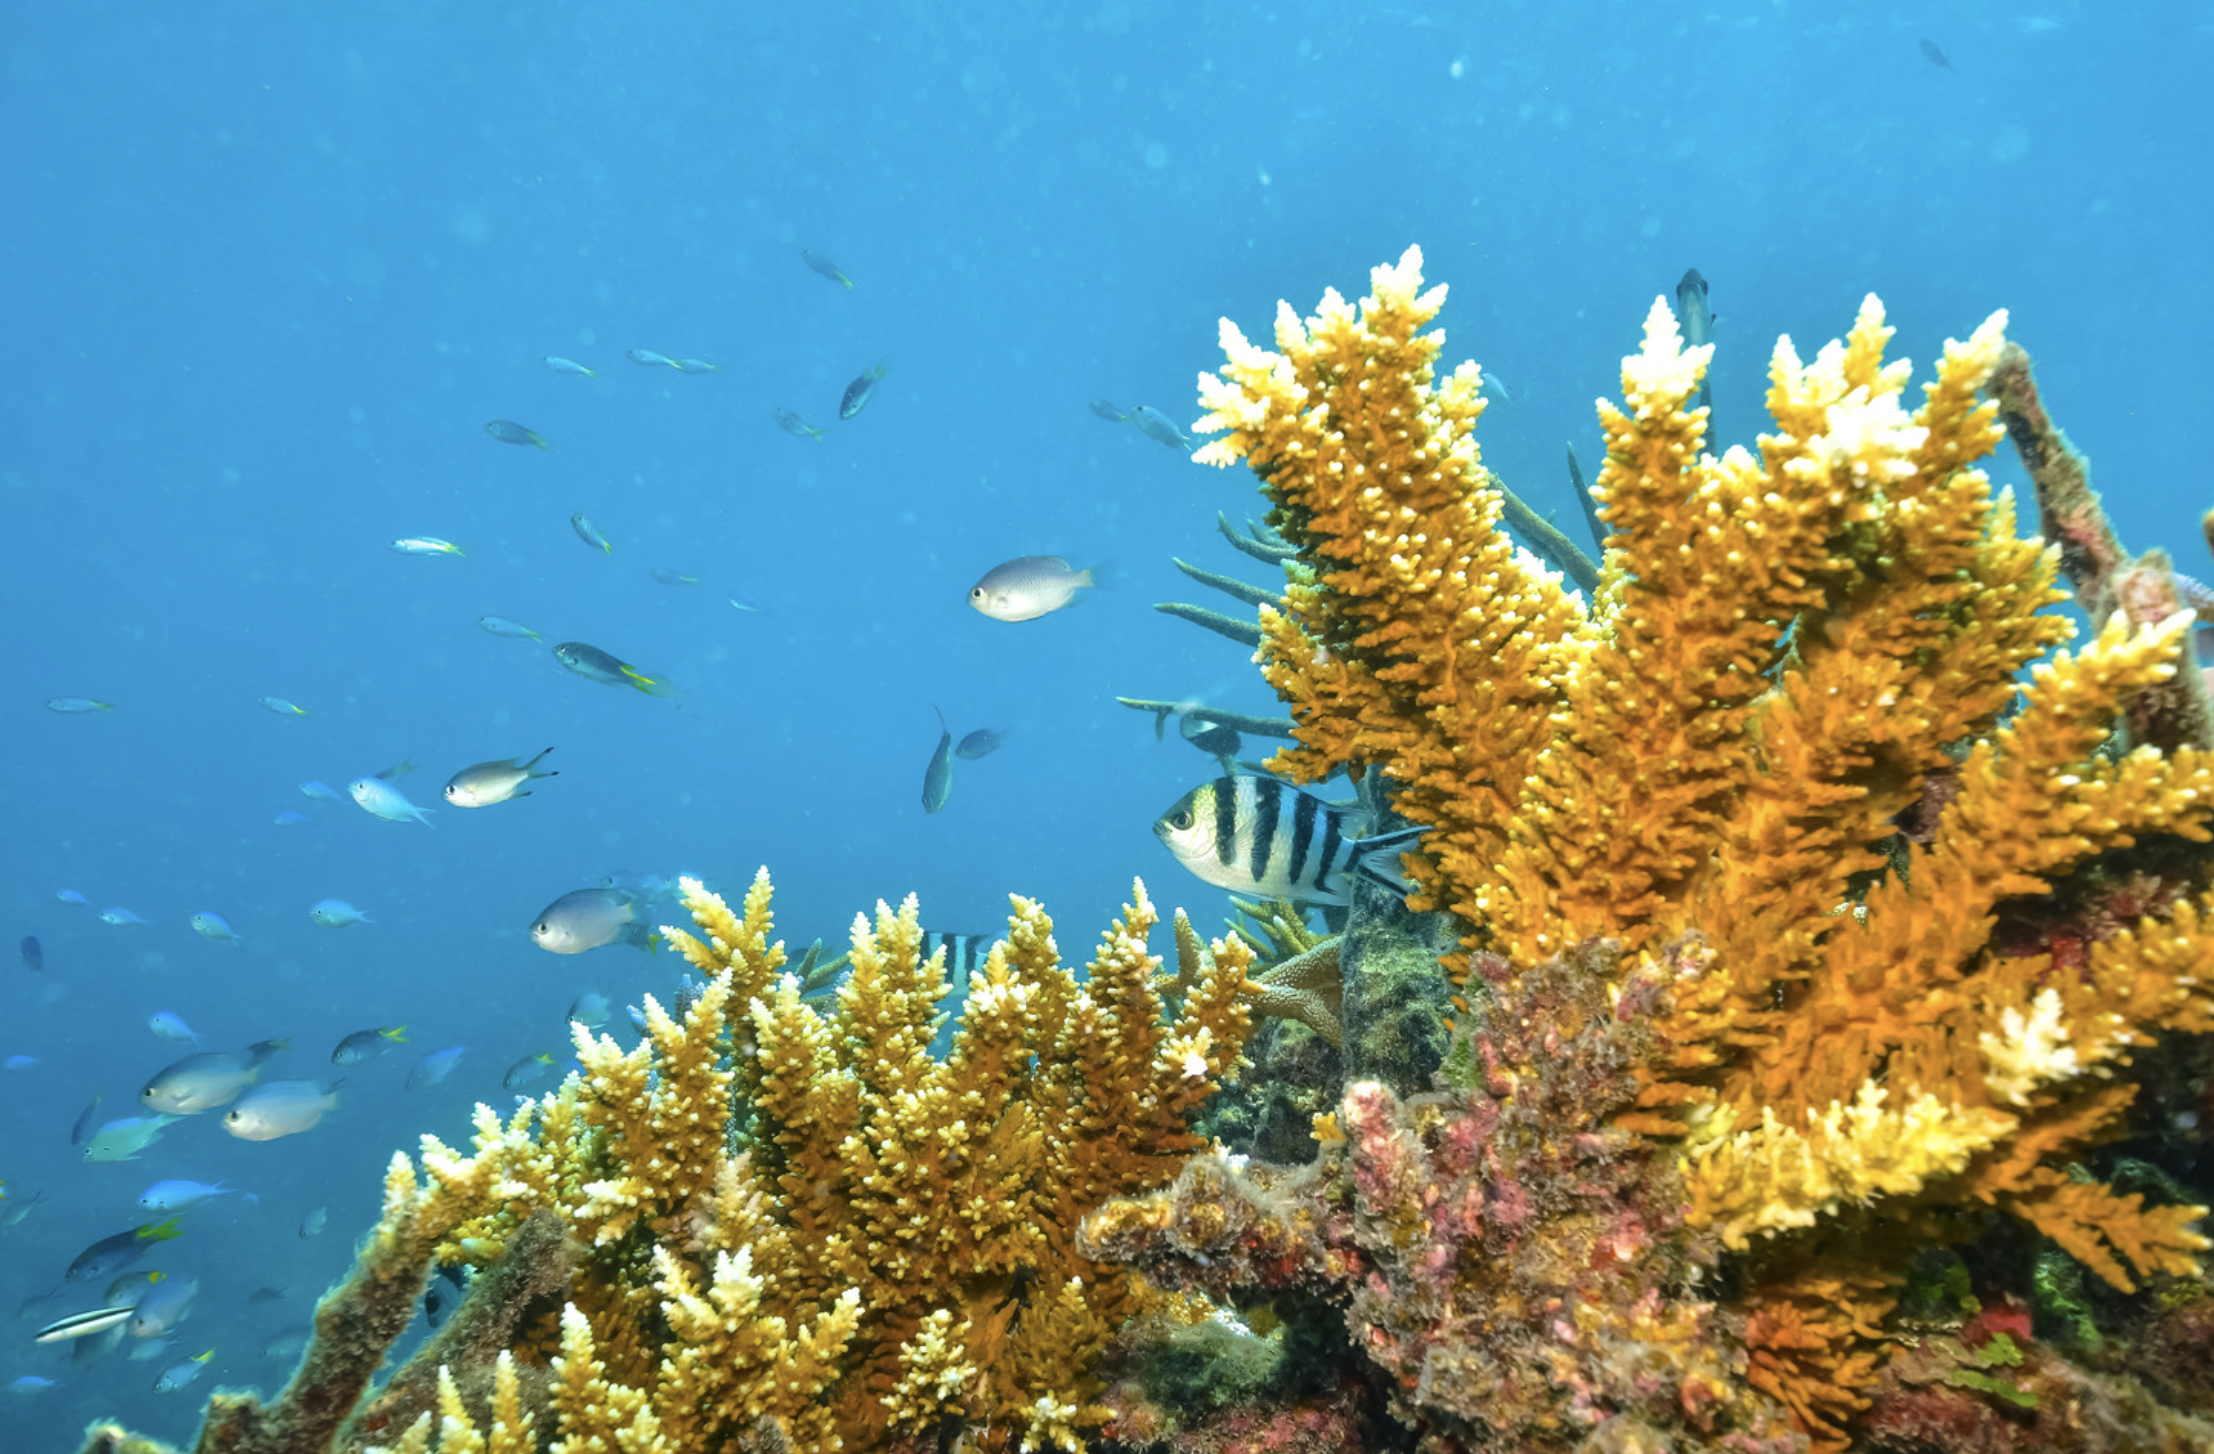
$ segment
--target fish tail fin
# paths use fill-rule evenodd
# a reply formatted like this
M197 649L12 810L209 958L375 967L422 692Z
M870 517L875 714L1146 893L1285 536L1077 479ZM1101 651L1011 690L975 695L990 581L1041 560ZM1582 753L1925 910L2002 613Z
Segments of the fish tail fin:
M182 1235L181 1216L174 1216L158 1224L147 1224L139 1229L137 1235L140 1240L154 1241L171 1239Z
M406 1032L407 1026L404 1024L386 1029L378 1030L380 1037L394 1043L407 1043L408 1039Z
M626 664L621 670L628 684L646 695L664 698L676 698L682 695L680 688L665 680L649 676Z

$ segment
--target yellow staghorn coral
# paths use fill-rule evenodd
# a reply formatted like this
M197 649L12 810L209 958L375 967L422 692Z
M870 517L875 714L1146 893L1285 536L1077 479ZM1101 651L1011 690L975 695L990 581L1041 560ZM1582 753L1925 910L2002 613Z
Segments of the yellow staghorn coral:
M827 1009L808 1004L773 940L765 871L737 914L692 880L683 887L699 933L667 932L684 956L711 978L679 1019L648 997L645 1036L634 1050L576 1027L581 1074L503 1122L479 1106L473 1156L424 1138L425 1188L398 1166L394 1205L429 1207L444 1258L495 1263L535 1211L550 1207L587 1248L567 1289L544 1395L562 1454L615 1449L651 1454L725 1447L827 1450L966 1437L973 1448L1081 1448L1081 1431L1103 1418L1090 1365L1123 1321L1151 1300L1134 1277L1076 1252L1075 1223L1098 1203L1164 1182L1201 1142L1188 1127L1199 1106L1238 1065L1255 995L1244 941L1186 945L1181 984L1146 949L1156 916L1141 884L1080 981L1060 963L1050 922L1037 904L1017 898L1008 934L973 978L948 1059L929 1056L946 988L943 953L924 959L916 901L855 921L849 974ZM497 1391L482 1433L442 1382L439 1454L479 1454L512 1446L523 1409ZM397 1447L427 1454L427 1411ZM1177 1012L1164 1015L1162 989L1179 990Z
M1294 548L1282 609L1261 605L1258 662L1292 710L1298 742L1271 765L1303 781L1340 767L1386 774L1396 811L1431 830L1408 860L1416 908L1450 910L1463 936L1447 967L1459 983L1478 954L1526 967L1596 939L1619 947L1602 962L1665 979L1636 1099L1611 1124L1675 1144L1693 1228L1752 1254L1762 1376L1823 1447L1834 1447L1875 1366L1866 1353L1912 1236L1871 1237L1824 1286L1855 1288L1850 1314L1818 1315L1789 1254L1758 1254L1754 1237L1820 1237L1847 1216L1910 1228L1932 1209L1997 1206L2050 1236L2115 1286L2196 1267L2198 1207L2153 1207L2068 1175L2065 1160L2118 1133L2133 1096L2130 1056L2164 1034L2214 1029L2214 936L2205 866L2214 766L2197 748L2107 750L2131 703L2175 674L2187 616L2135 626L2117 614L2080 653L2039 660L2066 638L2053 551L2017 537L2012 502L1975 465L2003 437L1982 391L2006 350L2003 313L1946 348L1917 408L1905 402L1909 366L1882 357L1891 331L1871 296L1847 337L1805 362L1782 340L1769 367L1772 434L1715 454L1694 399L1708 361L1657 300L1623 373L1623 405L1600 405L1609 454L1596 486L1609 536L1600 586L1587 602L1514 551L1472 436L1483 407L1474 364L1439 377L1441 287L1425 292L1413 248L1355 309L1330 292L1310 320L1280 307L1274 352L1253 346L1225 320L1221 377L1201 377L1207 463L1250 462L1275 508L1269 523ZM2052 893L2098 860L2152 844L2163 855L2163 890L2107 928L2036 954L1993 939L2009 904Z

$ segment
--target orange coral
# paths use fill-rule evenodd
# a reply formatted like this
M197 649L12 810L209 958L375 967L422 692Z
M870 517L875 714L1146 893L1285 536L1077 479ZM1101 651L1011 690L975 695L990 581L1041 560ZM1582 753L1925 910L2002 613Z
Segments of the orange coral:
M2214 765L2196 748L2103 750L2125 708L2174 675L2187 617L2109 623L2081 654L2037 661L2069 634L2052 605L2058 553L2017 537L2012 504L1975 466L2003 435L1979 393L2004 355L2003 314L1946 348L1918 409L1903 402L1909 366L1882 358L1891 331L1871 296L1847 338L1806 362L1783 340L1770 363L1772 432L1752 451L1707 452L1706 412L1692 406L1711 348L1686 348L1661 301L1623 370L1624 405L1600 407L1609 453L1597 487L1611 537L1595 600L1576 598L1510 546L1472 435L1482 407L1473 364L1438 378L1440 287L1424 293L1413 249L1354 310L1331 292L1311 320L1280 308L1275 352L1254 348L1226 321L1222 378L1202 378L1211 463L1249 459L1275 509L1270 523L1297 549L1282 610L1261 607L1261 667L1293 711L1298 742L1274 766L1304 780L1342 765L1386 773L1398 812L1432 829L1409 862L1420 908L1450 909L1464 930L1456 980L1477 950L1526 966L1598 937L1669 977L1637 1105L1615 1124L1679 1142L1693 1222L1731 1243L1822 1225L1850 1206L1907 1217L1930 1205L1996 1205L2043 1229L2111 1282L2196 1266L2198 1207L2153 1207L2065 1177L2053 1164L2112 1134L2134 1091L2118 1074L2153 1036L2214 1026L2214 932L2193 903L2095 943L2080 971L2051 954L2005 958L1991 942L1999 909L2147 836L2207 843ZM1755 1287L1756 1332L1773 1386L1811 1429L1835 1431L1871 1371L1855 1350L1881 1311L1817 1319L1796 1290ZM1894 823L1935 782L1947 790L1933 830L1908 843ZM1863 1259L1856 1275L1882 1286L1889 1267Z

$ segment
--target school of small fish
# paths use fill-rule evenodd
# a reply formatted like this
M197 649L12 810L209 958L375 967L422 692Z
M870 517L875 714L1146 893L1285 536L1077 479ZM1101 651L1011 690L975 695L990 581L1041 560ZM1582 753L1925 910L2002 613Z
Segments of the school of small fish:
M94 1093L69 1130L70 1145L85 1164L139 1161L159 1145L164 1156L213 1125L243 1143L286 1141L345 1123L349 1099L379 1085L424 1093L458 1075L487 1079L518 1046L417 1045L404 1024L368 1024L327 1042L328 1075L283 1032L241 1045L228 1024L205 1038L174 1011L159 1010L145 1024L176 1058L152 1068L127 1108ZM260 1190L180 1176L152 1178L104 1231L60 1270L54 1298L83 1293L46 1311L31 1341L74 1349L72 1369L128 1342L133 1356L161 1365L150 1386L163 1394L185 1389L228 1352L282 1362L296 1355L306 1328L280 1330L254 1349L190 1351L177 1332L200 1305L242 1299L258 1307L283 1301L285 1287L251 1287L251 1279L173 1276L140 1263L188 1234L191 1220L259 1208ZM1202 881L1242 895L1342 906L1359 880L1403 887L1396 852L1412 845L1414 831L1374 831L1363 808L1233 768L1240 735L1196 706L1178 713L1181 737L1220 761L1224 775L1191 789L1152 824L1168 853ZM534 812L518 804L561 773L543 766L551 747L454 767L431 806L403 786L413 760L356 776L301 780L296 790L317 813L347 805L396 828L432 828L439 807L496 833ZM530 921L508 925L549 955L573 957L612 947L657 954L675 910L673 877L620 871L581 886L544 885L550 900ZM1101 566L1050 554L1008 554L973 579L965 601L993 630L1043 621L1100 593ZM509 616L480 614L475 625L491 638L531 644L584 681L681 704L686 693L663 671L583 640L560 640ZM1011 728L979 725L956 735L944 710L931 706L938 731L925 765L919 806L933 816L952 806L955 764L982 762L1009 743ZM869 410L891 369L882 358L852 377L834 403L814 401L829 428L780 403L763 404L781 432L824 447ZM332 895L301 906L316 929L378 943L409 918L405 895L377 889L368 906ZM185 922L197 939L244 963L269 952L256 917L231 904L193 909ZM1188 456L1201 442L1161 409L1091 400L1093 415ZM929 931L922 940L958 994L995 952L995 935ZM544 1026L544 1044L504 1065L502 1089L519 1094L570 1072L563 1026ZM723 371L712 359L631 347L622 358L653 375L655 389L727 388L727 384L663 382L673 373L703 379ZM394 536L390 552L446 565L391 565L393 571L469 572L469 551L441 534ZM263 730L310 735L347 704L309 693L307 702L262 694L257 705L290 725ZM641 377L599 361L544 354L541 367L601 394ZM102 908L73 887L54 894L114 930L149 936L161 927L121 902ZM525 422L494 417L480 426L492 442L551 455L557 443ZM126 709L120 700L57 694L44 703L56 715L96 720ZM570 533L596 556L624 562L614 537L579 510L566 516ZM568 1023L598 1030L614 1019L607 996L585 991L569 1006ZM422 1305L432 1327L467 1289L456 1275L449 1290L433 1284ZM801 264L846 291L857 283L825 255L803 249ZM0 1231L32 1213L46 1198L39 1193L0 1199ZM26 934L18 952L27 973L49 973L47 947ZM702 579L665 563L645 572L661 586L696 587ZM297 1237L315 1239L325 1228L330 1208L318 1204L298 1219ZM723 586L732 609L756 616L770 609L742 587ZM273 819L282 828L313 828L312 814L285 807ZM58 1381L26 1374L14 1390L35 1395ZM1700 321L1709 327L1704 280L1692 272ZM8 1057L9 1071L34 1071L38 1057ZM634 523L609 513L626 542Z

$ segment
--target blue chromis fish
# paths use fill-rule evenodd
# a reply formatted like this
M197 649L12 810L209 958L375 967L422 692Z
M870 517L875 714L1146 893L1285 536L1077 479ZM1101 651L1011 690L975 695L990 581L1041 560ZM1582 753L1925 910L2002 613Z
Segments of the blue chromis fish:
M877 383L887 371L887 364L880 360L873 368L861 374L848 385L843 395L838 411L838 417L842 420L849 420L857 416L867 404Z
M854 287L852 280L828 258L810 249L802 249L800 255L802 261L811 270L825 278L838 283L850 290Z
M968 596L970 606L990 618L1005 622L1021 622L1036 619L1071 604L1078 590L1096 586L1093 570L1072 571L1065 559L1055 556L1034 556L1012 559L992 569L974 586Z
M561 356L548 355L543 357L542 362L549 369L559 374L587 377L596 377L596 371L578 362Z
M669 360L672 367L685 374L699 375L719 372L721 366L708 361L696 358L678 358Z
M649 696L672 697L680 695L679 689L669 682L647 674L607 652L583 642L566 642L553 647L553 655L569 670L589 680L609 685L630 687Z
M466 556L465 550L452 542L436 537L406 537L393 540L389 548L395 552L408 555L431 555Z
M207 1184L187 1179L165 1179L152 1184L138 1197L138 1204L146 1210L158 1212L179 1212L210 1198L231 1193L235 1190L221 1183Z
M735 609L745 614L761 614L765 609L758 598L742 590L736 590L729 598L730 605Z
M175 1392L184 1388L195 1380L214 1356L216 1350L211 1347L203 1353L181 1361L163 1370L152 1385L152 1390L157 1393Z
M467 1046L454 1046L426 1054L410 1070L405 1081L405 1089L412 1091L425 1089L438 1085L448 1077L466 1052Z
M303 717L308 714L305 709L286 699L272 696L264 696L259 699L261 705L267 710L277 715Z
M82 892L72 889L64 888L55 891L55 898L60 902L83 906L89 906L89 900Z
M604 534L583 514L577 513L570 516L570 523L577 536L586 544L605 553L612 553L614 547Z
M1004 729L979 728L964 736L955 747L955 756L965 760L978 760L1000 749L1008 735Z
M1112 423L1129 423L1131 419L1131 412L1107 400L1095 398L1089 402L1089 409L1097 417Z
M342 899L326 898L311 906L309 912L311 920L321 927L332 929L342 929L358 923L376 923L365 911L361 911Z
M284 809L273 816L272 825L287 828L313 825L315 820L308 815L294 810Z
M334 1086L307 1080L283 1080L260 1083L247 1090L226 1113L222 1122L227 1133L242 1140L264 1141L302 1133L315 1127L327 1112L337 1105L337 1092Z
M158 1011L149 1016L147 1028L158 1037L177 1043L191 1043L198 1047L201 1038L180 1015L169 1011Z
M238 944L244 942L244 936L237 933L220 914L210 911L198 911L191 915L190 924L193 930L202 937L213 942Z
M103 909L98 916L100 922L113 927L119 927L142 924L146 922L143 918L128 908L118 905Z
M608 1023L611 1011L610 1003L606 996L595 992L586 992L574 999L566 1017L567 1022L581 1024L590 1029L596 1029Z
M530 445L542 450L550 449L548 442L536 432L519 423L503 419L496 419L486 422L483 429L493 440L514 445Z
M535 765L554 749L550 747L528 760L514 759L484 762L463 769L451 777L443 789L446 801L459 808L480 808L531 795L525 785L530 781L558 775L558 771L534 772Z
M780 406L772 408L772 414L779 427L792 436L820 441L826 437L825 431L810 424L793 412Z
M676 586L685 586L699 584L699 577L687 575L668 567L656 567L650 573L655 581L662 584Z
M104 1307L67 1316L43 1327L34 1336L34 1343L53 1343L97 1335L126 1325L136 1313L135 1305Z
M1189 454L1198 447L1198 440L1190 435L1162 411L1148 405L1140 405L1131 411L1129 422L1149 438Z
M946 725L941 711L934 706L941 723L941 737L927 765L921 800L927 814L934 814L941 810L950 799L953 747L953 737Z
M96 1281L132 1265L148 1252L155 1243L181 1236L180 1218L172 1217L159 1223L147 1223L102 1239L85 1248L71 1264L64 1277L64 1281Z
M549 952L566 955L582 953L619 942L651 950L655 944L651 926L638 917L638 897L623 889L602 887L576 890L560 897L535 916L529 932L535 945Z
M71 696L57 696L47 700L46 707L53 712L66 715L80 715L112 712L117 704L90 698Z
M345 1036L333 1050L330 1057L331 1063L338 1065L354 1065L388 1052L395 1044L407 1043L406 1025L375 1028L358 1031Z
M36 935L25 935L19 943L19 955L26 969L33 972L42 972L45 966L43 948Z
M503 1088L512 1091L520 1090L539 1081L554 1068L555 1062L553 1056L547 1052L523 1058L510 1067L503 1076Z
M165 1127L181 1118L175 1114L160 1113L150 1117L128 1117L109 1121L91 1133L82 1150L82 1158L89 1162L111 1162L137 1159L138 1153L159 1138Z
M298 1230L298 1237L304 1240L315 1237L323 1231L328 1219L328 1206L318 1206L304 1215Z
M661 366L676 367L676 360L654 351L641 348L634 348L627 351L626 356L631 362L644 366Z
M516 621L494 615L487 615L479 618L478 623L482 629L496 636L518 639L542 640L540 633Z
M303 795L312 799L342 802L347 800L334 789L319 781L309 780L300 783L297 788Z
M388 782L376 777L363 777L350 782L348 790L353 800L368 813L388 821L399 822L416 821L428 826L428 810L414 804Z
M1188 792L1155 821L1155 834L1182 865L1207 883L1253 897L1305 904L1348 905L1356 874L1397 887L1395 853L1413 849L1423 830L1416 828L1361 839L1348 831L1355 816L1274 777L1221 777Z

